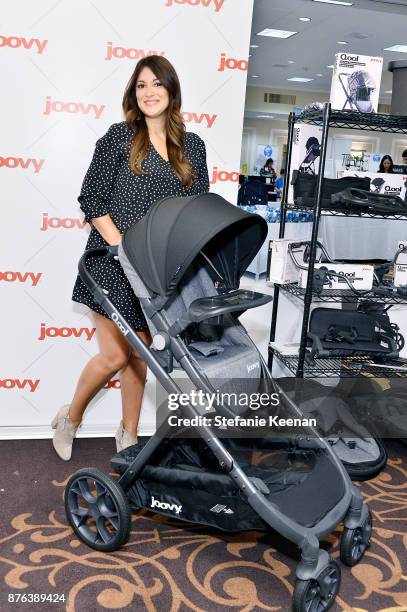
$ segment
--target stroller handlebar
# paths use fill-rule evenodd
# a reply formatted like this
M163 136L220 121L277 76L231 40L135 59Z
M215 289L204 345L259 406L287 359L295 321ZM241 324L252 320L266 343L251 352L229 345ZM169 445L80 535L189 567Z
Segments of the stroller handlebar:
M100 288L90 273L86 264L89 259L96 257L107 257L112 259L118 255L118 244L113 246L107 246L92 248L85 251L79 261L78 268L80 278L85 284L93 295Z

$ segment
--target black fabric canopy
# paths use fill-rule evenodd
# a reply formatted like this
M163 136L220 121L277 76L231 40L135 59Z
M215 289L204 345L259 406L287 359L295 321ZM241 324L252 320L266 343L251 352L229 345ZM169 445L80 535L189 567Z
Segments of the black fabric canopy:
M217 194L206 193L197 196L164 198L154 203L143 218L124 233L122 243L124 251L131 264L151 293L163 296L169 296L179 282L189 266L202 249L225 277L231 286L237 286L241 276L259 250L267 235L267 224L263 218L254 214L248 213L233 205Z

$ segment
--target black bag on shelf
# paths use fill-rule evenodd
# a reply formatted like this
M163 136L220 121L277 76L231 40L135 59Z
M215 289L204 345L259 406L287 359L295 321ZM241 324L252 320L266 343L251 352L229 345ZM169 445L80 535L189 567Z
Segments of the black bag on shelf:
M399 355L397 345L393 334L387 329L383 332L383 326L378 318L371 314L355 311L340 310L332 308L315 308L312 312L310 317L308 337L308 344L312 349L307 355L307 362L312 363L315 358L334 358L360 356L383 360L397 359Z
M397 196L388 194L378 194L354 186L349 187L338 193L332 194L332 202L334 206L340 205L345 206L349 212L365 213L385 215L407 215L407 203Z
M340 202L333 205L331 201L331 196L350 187L365 190L370 190L370 178L366 177L356 177L350 176L337 179L324 178L322 182L322 193L321 208L345 210L347 206ZM307 208L314 208L318 176L300 173L298 170L293 170L292 183L294 190L294 202L298 205Z

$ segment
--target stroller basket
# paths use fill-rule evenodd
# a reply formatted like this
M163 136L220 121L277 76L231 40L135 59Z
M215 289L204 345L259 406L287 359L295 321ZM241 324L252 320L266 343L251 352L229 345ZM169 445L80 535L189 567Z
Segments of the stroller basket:
M251 508L231 479L211 459L208 448L198 439L165 440L150 464L146 466L140 476L129 491L129 500L136 508L148 508L158 513L174 517L174 507L181 508L175 517L192 522L197 522L227 531L258 530L267 531L267 525ZM330 504L339 502L344 492L343 487L335 481L335 466L324 453L315 454L308 451L297 452L297 456L292 455L287 470L282 470L272 465L262 465L257 456L255 465L250 462L251 449L246 439L224 440L225 447L239 457L241 466L248 478L262 488L268 501L277 505L282 513L306 527L311 527L324 517L324 507L318 494L321 480L327 483L326 497ZM142 442L112 457L112 467L120 473L124 472L146 443ZM268 450L266 460L273 448L271 441ZM304 500L300 506L296 502L299 496ZM156 502L164 497L167 503L161 504Z

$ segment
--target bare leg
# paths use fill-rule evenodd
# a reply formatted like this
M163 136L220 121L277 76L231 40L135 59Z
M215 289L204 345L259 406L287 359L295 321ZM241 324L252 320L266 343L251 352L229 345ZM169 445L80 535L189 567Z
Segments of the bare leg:
M130 358L126 366L121 370L121 385L123 424L124 429L130 433L133 437L137 437L137 431L146 378L147 366L140 356L136 352L132 351ZM150 345L152 340L149 331L137 332L145 344Z
M95 312L91 312L96 329L96 333L99 345L100 352L89 360L80 376L69 411L69 419L75 425L79 425L82 419L83 414L88 404L91 400L103 387L106 383L116 372L125 367L128 362L130 354L130 347L127 341L112 321Z

